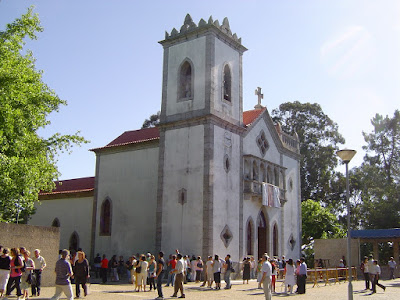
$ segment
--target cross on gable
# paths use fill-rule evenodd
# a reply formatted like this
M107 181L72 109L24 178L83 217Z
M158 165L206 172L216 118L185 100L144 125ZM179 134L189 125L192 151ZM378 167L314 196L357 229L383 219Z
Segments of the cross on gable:
M264 107L261 104L261 99L263 99L263 94L261 92L261 87L257 87L257 89L255 91L255 95L259 96L258 97L258 103L255 107L255 109L260 109Z

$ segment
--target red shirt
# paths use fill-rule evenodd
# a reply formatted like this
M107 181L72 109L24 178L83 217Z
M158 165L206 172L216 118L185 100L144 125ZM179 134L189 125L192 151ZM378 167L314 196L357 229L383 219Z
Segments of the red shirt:
M107 269L108 267L108 259L104 258L103 260L102 258L101 264L101 268L103 268Z
M173 259L170 261L171 268L174 269L175 269L175 268L177 261Z

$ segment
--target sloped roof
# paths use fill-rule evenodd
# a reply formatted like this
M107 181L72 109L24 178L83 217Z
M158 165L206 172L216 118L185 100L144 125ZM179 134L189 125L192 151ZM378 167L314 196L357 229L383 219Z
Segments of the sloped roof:
M59 194L77 193L82 192L89 192L94 190L95 181L95 177L83 177L85 178L80 178L67 180L57 181L55 182L56 186L54 190L51 192L41 192L39 195L41 196Z
M156 126L151 128L142 129L138 130L126 131L118 137L105 146L99 148L91 149L92 151L121 146L140 143L148 141L156 140L160 138L159 130ZM264 112L266 108L262 109L257 109L243 112L243 122L246 128L255 121L262 112Z
M246 127L247 127L253 123L265 110L267 108L262 108L264 109L256 109L243 112L243 122Z
M391 238L400 237L400 228L394 228L390 229L379 229L359 230L352 230L351 233L351 238L359 238L372 239L377 238L375 239L382 238Z
M105 146L103 147L92 149L90 150L97 150L109 148L113 147L126 145L139 143L159 139L160 135L159 130L156 126L151 128L141 129L140 130L126 131L123 133L118 137Z

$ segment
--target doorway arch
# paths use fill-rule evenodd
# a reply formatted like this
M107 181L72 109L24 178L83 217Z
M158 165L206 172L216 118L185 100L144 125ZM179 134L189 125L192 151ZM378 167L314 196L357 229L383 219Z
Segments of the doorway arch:
M267 245L268 241L267 234L267 221L265 215L263 211L260 211L257 221L258 244L258 258L261 258L263 254L268 252Z

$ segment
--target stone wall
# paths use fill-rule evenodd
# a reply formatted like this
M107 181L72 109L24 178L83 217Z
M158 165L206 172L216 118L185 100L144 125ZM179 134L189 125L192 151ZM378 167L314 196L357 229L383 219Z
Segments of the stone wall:
M56 262L58 258L59 244L60 237L59 228L55 227L34 226L32 225L18 224L0 223L0 245L10 248L19 247L24 247L31 252L31 257L33 257L35 249L41 249L41 255L45 258L47 266L42 275L42 286L53 286L55 281L55 275L54 271Z
M337 267L342 256L345 256L346 260L348 260L347 255L347 239L316 239L314 245L314 259L322 259L327 262L327 267ZM360 266L359 255L359 244L357 240L351 240L351 251L352 255L351 257L352 261L351 262L353 266ZM314 266L309 266L310 269Z

